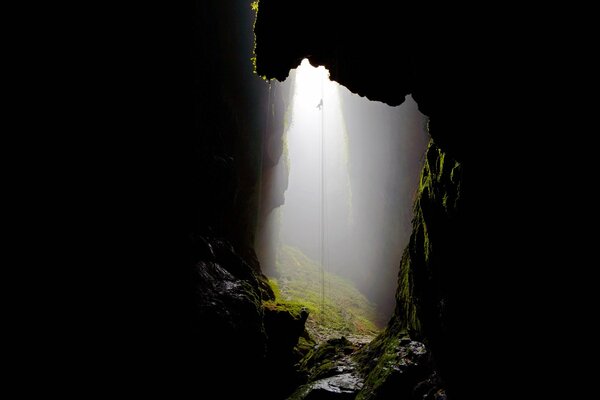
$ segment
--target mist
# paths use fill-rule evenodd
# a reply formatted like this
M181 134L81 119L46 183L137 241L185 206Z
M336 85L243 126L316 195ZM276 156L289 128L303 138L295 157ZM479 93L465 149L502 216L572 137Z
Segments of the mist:
M264 216L258 236L259 258L267 275L278 276L275 262L268 257L267 247L275 254L284 246L291 246L299 250L323 267L324 271L348 279L375 307L379 324L385 323L394 309L398 268L402 253L408 242L411 230L412 208L423 157L429 137L426 131L426 120L410 96L396 108L355 95L342 86L329 80L328 71L322 67L314 68L305 60L281 85L288 88L283 126L283 151L277 166L281 174L287 175L287 179L278 179L263 196L283 197L283 203ZM262 203L273 202L267 198Z

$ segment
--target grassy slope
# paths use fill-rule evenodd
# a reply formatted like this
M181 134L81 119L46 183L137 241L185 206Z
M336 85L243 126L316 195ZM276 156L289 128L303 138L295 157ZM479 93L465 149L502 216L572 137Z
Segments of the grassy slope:
M321 312L321 268L318 263L309 258L296 248L283 245L278 253L277 267L280 278L270 280L276 294L278 303L283 303L296 308L305 306L310 312L307 324L308 331L315 340L320 341L333 337L359 335L374 335L379 330L372 321L375 319L375 311L373 306L354 286L350 281L330 273L325 272L325 296L324 313Z

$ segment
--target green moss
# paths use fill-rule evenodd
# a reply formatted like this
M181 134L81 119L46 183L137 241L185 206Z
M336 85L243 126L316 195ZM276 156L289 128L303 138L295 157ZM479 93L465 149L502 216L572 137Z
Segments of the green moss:
M250 59L252 63L253 69L254 74L257 74L257 67L256 46L256 36L254 33L254 45L252 53L253 55ZM256 1L252 1L250 4L251 9L255 12L255 19L253 25L253 32L255 31L254 30L258 14L259 6L259 1L257 0ZM267 77L264 75L260 77L265 81L268 81Z
M394 370L394 366L399 364L401 361L398 354L398 342L395 337L385 339L379 344L380 348L379 357L374 358L371 364L370 372L365 379L363 388L357 395L356 400L366 400L376 398L377 394L377 389L382 386Z
M300 371L305 373L309 381L313 381L330 376L336 373L338 360L355 351L356 347L346 339L342 337L324 342L313 348L310 351L301 361L298 365Z
M279 288L279 286L277 282L277 279L273 278L269 278L268 281L268 282L272 289L276 300L281 298L281 294Z
M311 389L311 385L306 385L302 386L287 399L288 400L301 400L306 398Z
M360 372L365 376L364 386L358 394L356 400L368 400L378 398L378 392L380 387L382 387L388 378L393 372L395 367L403 363L402 356L400 352L400 340L409 337L406 331L397 320L393 319L385 330L366 346L357 352L354 358L357 362L360 368Z
M421 309L422 305L416 293L423 293L423 285L431 285L426 289L428 296L435 292L435 263L444 258L440 250L444 246L435 242L450 225L459 205L461 174L462 169L460 164L447 155L430 140L420 178L414 208L413 229L409 246L405 249L401 262L396 297L397 303L394 315L385 331L359 352L355 357L363 373L366 377L364 387L355 399L360 400L368 400L377 398L379 390L383 387L396 366L403 362L399 357L400 340L407 336L416 340L425 341L422 330L422 321L430 323L440 315L432 315L431 309ZM421 291L414 289L417 282Z
M289 301L280 301L282 302L274 301L267 301L263 303L263 307L268 310L275 311L288 312L296 318L300 318L302 310L306 308L302 303Z
M439 149L437 149L438 157L438 168L436 176L437 177L437 181L440 182L442 178L443 174L445 157L445 153L443 152Z
M309 317L307 323L307 329L313 337L322 340L331 337L338 337L344 335L358 334L373 335L378 332L378 327L374 324L375 314L374 306L358 291L350 281L333 274L325 272L326 289L324 307L322 307L321 280L321 268L318 263L306 256L299 250L290 246L282 246L278 252L277 260L278 280L271 279L270 283L276 293L276 299L277 303L297 304L306 307L309 312Z
M304 357L315 347L316 343L311 339L307 336L308 337L300 337L297 345L296 348L301 357Z
M267 309L274 311L285 311L291 313L294 317L299 318L303 310L312 311L309 307L302 302L284 298L281 294L277 280L278 279L270 278L268 282L275 296L275 301L267 301L263 302L263 306Z

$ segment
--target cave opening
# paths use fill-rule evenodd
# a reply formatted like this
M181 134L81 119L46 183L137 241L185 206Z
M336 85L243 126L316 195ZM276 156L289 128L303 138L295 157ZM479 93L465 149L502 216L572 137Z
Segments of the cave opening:
M460 182L460 167L430 141L422 98L402 81L408 66L380 62L367 51L382 52L360 41L362 36L303 35L305 15L289 8L291 2L262 2L255 20L254 10L210 3L218 12L205 14L205 29L209 34L214 30L219 41L211 41L202 36L198 93L203 92L198 125L203 129L200 170L209 178L197 198L206 204L192 247L199 261L192 265L189 315L193 328L192 340L199 355L210 368L209 382L234 376L243 383L222 389L234 398L248 398L246 391L268 399L309 398L340 395L344 398L408 398L417 390L421 399L442 389L421 325L436 329L443 292L437 293L437 280L431 286L422 272L438 274L434 261L446 259L446 218L453 210ZM430 257L432 242L435 247L435 258ZM330 19L340 25L345 19Z
M221 0L197 0L156 5L103 7L62 24L50 15L48 28L29 17L16 36L26 41L14 58L23 74L11 76L20 89L9 105L20 109L6 148L20 155L6 166L9 220L18 222L6 230L18 257L6 266L8 283L20 285L15 296L8 294L9 322L9 365L21 387L82 393L114 392L157 396L271 400L328 398L440 400L536 398L540 397L585 398L595 390L586 361L593 355L594 281L595 156L593 143L594 53L581 8L484 3L469 7L455 3L385 2L357 5L341 1ZM290 300L287 308L278 306L285 283L277 272L276 239L289 242L298 234L289 223L292 216L314 227L305 242L320 240L319 211L299 201L294 165L310 159L293 153L294 70L304 58L329 70L331 79L358 96L338 87L336 99L308 98L306 109L318 131L321 119L339 101L344 129L335 130L335 156L348 161L336 174L343 201L327 198L342 224L326 228L327 272L347 279L381 314L386 328L363 347L338 337L316 344L305 338L306 302ZM427 136L400 148L401 130L377 129L385 120L392 127L402 114L420 131L425 124L415 106L427 117L428 145L421 160ZM288 253L319 271L320 249L298 241ZM423 165L414 184L408 186L400 152L411 147ZM316 305L309 317L319 317L322 276L316 273ZM398 231L413 212L412 229L403 246ZM359 107L361 96L399 108L390 111L373 102ZM402 199L397 186L403 181L409 189ZM311 194L319 200L320 180ZM302 213L285 211L295 203ZM336 230L347 236L334 243ZM271 286L263 271L280 286Z
M383 328L390 318L394 307L398 266L411 232L412 208L427 141L426 120L410 96L401 106L393 107L358 96L329 78L329 71L323 66L313 67L306 57L284 82L272 81L270 101L269 110L280 109L280 113L269 113L267 118L282 119L279 123L266 124L280 130L268 144L267 151L279 155L272 173L265 176L267 190L263 191L263 211L257 241L257 250L262 269L276 293L278 302L305 307L309 314L306 327L310 337L318 343L339 336L350 336L361 342L368 342Z
M586 192L593 180L584 180L587 163L595 159L580 152L588 140L591 117L577 89L589 92L591 87L581 79L586 51L579 37L570 41L566 14L558 18L541 18L539 6L528 13L520 6L464 8L451 4L438 7L418 1L355 6L341 1L251 1L206 1L148 9L154 17L124 18L122 26L141 21L143 27L131 29L131 41L119 35L120 53L98 58L99 73L85 76L117 78L105 97L87 89L97 103L81 102L86 110L99 110L99 115L76 122L77 138L92 138L91 147L75 141L75 153L87 160L93 149L116 149L118 158L99 157L92 172L70 186L79 192L81 182L90 182L99 206L86 204L76 218L88 229L70 231L88 246L66 246L84 252L76 258L78 271L104 272L105 266L118 265L107 277L124 288L131 305L114 300L120 318L110 333L122 346L107 359L128 380L135 371L145 385L131 384L133 391L163 383L172 397L182 378L195 396L207 397L214 386L220 398L284 398L304 384L314 391L298 398L318 398L328 383L329 398L442 400L442 387L451 399L535 397L563 383L571 390L591 386L579 376L565 376L578 361L561 355L588 354L577 340L593 314L586 309L587 299L569 296L568 289L587 295L594 292L577 283L587 278L589 262L582 250L588 245L579 225L590 226ZM426 116L430 138L418 180L407 194L409 206L377 197L382 178L373 168L381 162L389 175L401 159L393 145L384 138L392 132L371 129L371 120L362 118L355 99L339 91L346 131L351 219L346 206L335 210L344 216L344 225L368 223L364 241L345 240L344 253L371 272L355 287L381 310L371 288L391 287L388 306L394 310L382 333L359 350L337 337L332 343L306 344L301 301L282 310L264 272L283 286L270 243L294 234L267 222L284 216L294 190L293 155L286 171L283 134L292 122L293 83L288 77L304 58L329 69L332 79L360 96L401 108L389 113L380 110L376 123L416 107ZM376 229L381 230L378 246L398 238L388 222L408 211L415 211L408 245L393 246L395 263L379 270L369 261L370 252L385 253L369 244ZM34 237L27 249L35 252L56 226L37 223L23 225ZM102 349L113 347L95 313L87 308L77 316L90 317L101 337L84 344ZM106 384L108 370L77 345L77 352L98 366L100 383ZM307 108L319 124L321 99L311 99ZM348 378L347 351L356 356L353 379ZM45 198L36 194L31 210L45 209ZM100 258L106 244L114 242L116 251ZM398 168L390 185L402 181L404 169ZM116 171L105 180L94 172L108 169ZM88 215L102 216L106 233ZM70 207L82 199L79 193L63 203ZM86 268L88 260L103 261L101 268ZM78 279L76 287L86 289L93 280ZM113 362L122 348L129 362ZM113 49L86 42L85 50ZM321 254L301 253L318 265ZM352 395L341 391L359 378ZM116 185L114 194L95 184ZM336 264L329 262L326 271L335 272ZM425 120L412 119L422 130ZM182 13L171 18L169 7ZM124 279L123 272L130 271L133 279ZM128 66L126 58L141 59ZM78 162L66 166L79 171ZM50 206L50 214L64 215Z

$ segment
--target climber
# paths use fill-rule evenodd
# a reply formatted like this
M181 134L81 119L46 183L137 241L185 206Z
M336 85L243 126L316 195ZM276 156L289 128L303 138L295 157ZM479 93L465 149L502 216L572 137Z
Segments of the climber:
M319 103L316 107L320 109L321 110L323 106L323 100L322 97Z

